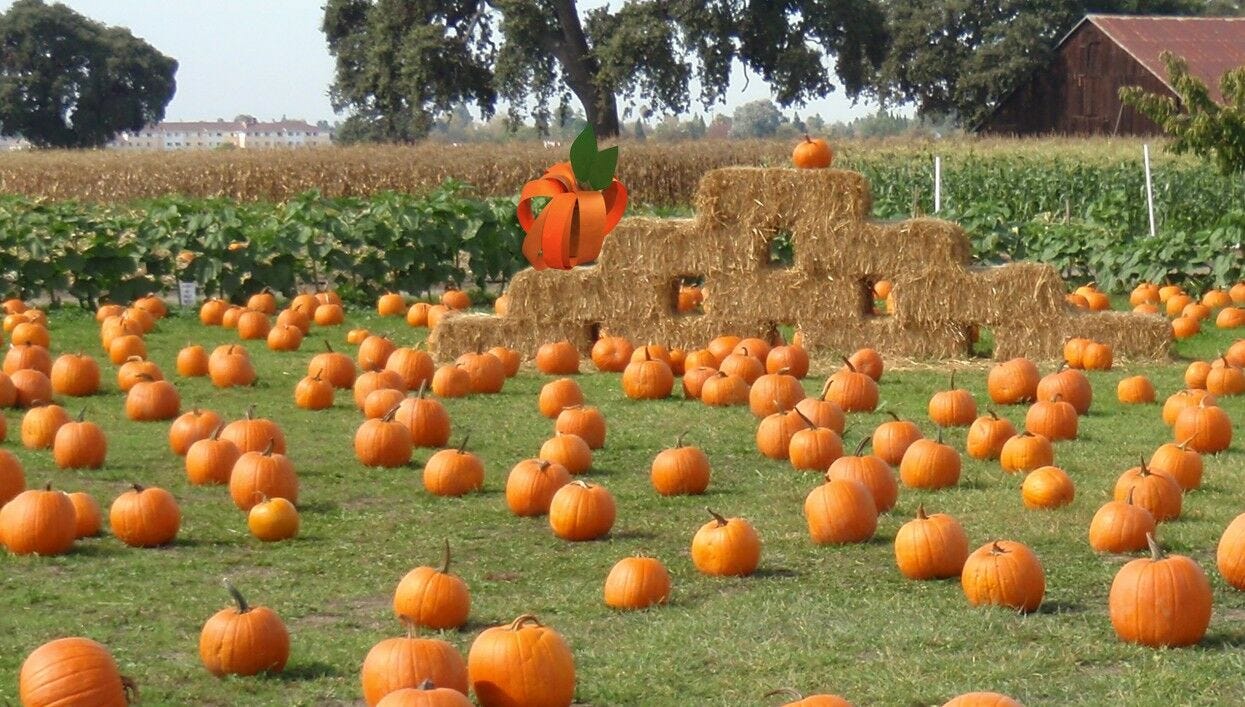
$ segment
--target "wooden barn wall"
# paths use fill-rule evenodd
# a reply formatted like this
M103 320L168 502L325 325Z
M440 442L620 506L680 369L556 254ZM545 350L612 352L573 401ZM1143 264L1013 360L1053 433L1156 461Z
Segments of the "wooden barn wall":
M1048 134L1085 135L1148 135L1162 132L1155 124L1129 107L1121 108L1117 90L1123 86L1138 85L1152 92L1171 93L1158 79L1091 23L1085 23L1059 50L1051 66L1037 74L1010 96L978 131L985 134L1041 135Z

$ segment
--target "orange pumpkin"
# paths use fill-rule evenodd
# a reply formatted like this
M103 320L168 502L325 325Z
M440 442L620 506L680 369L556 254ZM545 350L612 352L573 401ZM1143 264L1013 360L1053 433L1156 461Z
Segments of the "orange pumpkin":
M395 591L393 602L394 613L400 619L413 625L433 629L456 629L466 624L470 611L470 594L466 583L459 577L450 573L451 552L448 540L444 544L442 562L439 569L429 566L415 567L401 579Z
M614 565L607 577L604 588L604 602L610 607L622 610L634 610L667 603L671 588L669 575L664 565L657 558L637 557L624 558Z
M220 610L205 622L200 636L199 647L200 658L205 668L215 676L234 675L249 676L264 672L277 673L282 672L289 657L290 643L288 631L278 615L267 607L252 607L237 589L226 582L227 588L237 606Z
M482 705L547 705L551 707L569 707L574 698L575 686L574 657L560 634L542 624L533 615L521 615L508 625L487 629L476 638L468 653L467 663L470 685Z
M754 528L747 520L738 517L728 518L706 509L713 516L712 520L702 525L693 538L691 549L693 562L697 570L704 574L712 576L746 576L752 574L758 566L761 552L761 542Z
M122 676L113 657L104 646L88 638L66 637L45 643L31 653L22 664L18 680L19 698L24 707L46 707L54 705L78 705L94 707L126 707L137 694L134 682Z
M793 151L792 158L793 163L797 168L806 169L819 169L828 168L833 162L833 151L827 142L821 138L813 139L809 135L805 135L803 140L797 144Z
M1042 565L1030 548L1019 542L1001 540L985 544L969 555L962 569L961 582L966 598L972 606L993 605L1003 606L1027 613L1036 610L1040 605L1044 595L1045 581Z
M1202 640L1211 618L1213 600L1211 586L1205 574L1194 560L1182 555L1164 555L1152 534L1147 534L1147 540L1151 554L1149 558L1136 559L1123 566L1116 574L1109 593L1108 604L1113 628L1120 640L1152 647L1169 646L1176 647L1194 645Z
M602 486L590 484L582 480L575 480L563 486L555 492L549 507L549 523L555 535L563 539L573 541L586 541L599 539L610 532L616 517L616 506L612 494Z
M953 516L937 513L931 516L925 514L924 505L919 505L916 518L904 524L896 534L894 545L897 566L905 577L915 580L926 580L947 578L959 576L969 553L968 537L960 523Z

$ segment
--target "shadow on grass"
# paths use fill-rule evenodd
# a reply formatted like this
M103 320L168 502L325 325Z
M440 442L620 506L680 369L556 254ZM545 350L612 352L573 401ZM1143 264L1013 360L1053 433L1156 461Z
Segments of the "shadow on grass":
M1245 647L1245 630L1238 630L1236 631L1216 632L1210 633L1204 637L1200 645L1208 649L1237 649Z
M798 577L799 573L792 569L784 567L764 566L757 569L752 576L762 579L771 578L791 578Z
M1057 601L1044 601L1035 613L1053 615L1082 613L1086 611L1086 607L1082 604L1077 602Z
M339 503L331 501L316 501L312 502L299 504L298 508L301 513L329 513L339 511L341 507Z
M631 529L624 530L610 533L609 537L614 539L639 540L653 540L659 538L658 534L651 531Z
M296 682L314 680L329 677L345 677L344 673L337 667L321 661L313 661L304 663L298 663L288 667L282 672L268 675L268 679L276 681L289 682Z

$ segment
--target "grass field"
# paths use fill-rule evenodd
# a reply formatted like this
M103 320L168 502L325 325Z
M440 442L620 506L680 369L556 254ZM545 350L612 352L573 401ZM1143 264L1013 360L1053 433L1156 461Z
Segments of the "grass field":
M205 379L177 380L184 410L200 405L237 418L250 403L283 426L301 482L302 535L292 541L267 545L254 540L222 487L192 487L166 442L167 424L125 421L112 365L103 365L107 393L65 405L84 406L109 435L108 465L102 471L57 472L47 452L26 452L16 441L21 416L8 409L9 449L22 458L31 487L50 479L60 490L87 490L105 507L132 481L172 490L183 508L182 531L172 547L134 550L109 536L79 542L69 555L51 558L0 556L0 703L17 701L17 670L26 654L44 641L67 635L89 636L107 645L142 691L144 705L353 704L360 700L359 667L372 644L403 632L389 605L396 582L413 566L436 563L445 538L455 549L454 569L472 588L472 615L466 629L442 635L464 652L481 629L532 612L564 635L576 656L578 702L594 705L778 704L761 696L777 686L838 693L858 704L938 704L963 691L997 689L1030 704L1224 704L1245 702L1245 594L1227 587L1214 569L1214 549L1223 527L1245 508L1244 398L1221 401L1238 426L1231 451L1206 460L1205 487L1186 495L1184 516L1160 527L1160 538L1171 550L1193 556L1212 579L1216 606L1208 637L1194 649L1154 650L1118 643L1105 610L1111 578L1128 557L1095 555L1085 542L1089 521L1121 473L1170 437L1156 406L1121 406L1115 399L1116 381L1135 372L1150 375L1162 398L1183 386L1183 362L1091 372L1096 398L1077 441L1057 444L1056 460L1078 484L1075 503L1054 512L1028 511L1020 504L1020 477L966 457L960 485L940 492L903 491L871 542L855 546L815 547L808 538L801 503L819 477L759 457L753 442L756 421L745 408L713 409L680 399L639 403L623 398L617 374L585 373L578 378L589 402L602 408L610 427L606 447L596 454L589 480L607 486L619 503L618 519L608 540L572 544L553 537L544 519L517 519L507 512L501 490L511 465L535 454L553 426L536 412L536 393L548 378L527 367L499 394L446 401L457 439L467 432L486 466L486 490L454 501L427 494L417 464L402 470L368 470L355 461L351 438L361 418L346 393L329 412L305 412L293 407L291 393L323 335L344 349L345 326L314 332L300 353L276 354L249 344L261 380L253 389L214 390ZM1020 540L1035 549L1046 571L1047 593L1041 610L1029 616L968 606L957 581L907 582L895 568L891 541L918 505L959 518L974 548L997 538ZM292 658L283 675L217 680L200 667L196 644L203 621L227 603L225 576L253 601L278 611L292 633ZM708 519L704 506L752 520L765 544L758 574L729 580L699 576L688 558L692 533ZM669 606L636 613L616 613L602 604L601 587L612 563L636 552L663 559L675 586ZM649 485L651 459L683 430L711 459L714 479L705 497L660 498ZM946 386L945 370L887 371L880 386L886 406L934 431L923 411L932 392ZM195 317L174 315L147 338L153 359L171 376L175 352L189 341L210 346L235 339L232 331L202 328ZM99 352L96 324L81 312L52 314L53 351ZM1182 357L1209 357L1235 338L1209 327L1209 333L1176 346ZM401 322L354 315L348 323L391 332L404 345L423 337ZM850 448L884 418L880 413L850 415L844 445ZM986 364L966 364L958 382L972 390L984 410ZM804 383L814 393L831 369L822 364ZM1023 408L999 410L1021 427ZM963 429L946 435L962 451Z

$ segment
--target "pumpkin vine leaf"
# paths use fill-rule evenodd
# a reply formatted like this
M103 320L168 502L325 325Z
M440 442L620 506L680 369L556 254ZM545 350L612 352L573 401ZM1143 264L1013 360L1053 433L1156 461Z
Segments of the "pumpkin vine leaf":
M573 142L570 151L570 162L576 180L581 186L585 185L593 190L599 191L609 187L613 180L618 160L619 151L617 146L599 151L595 131L591 125L587 125Z

